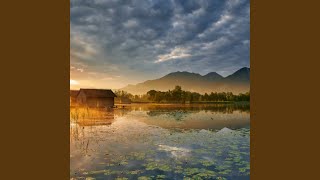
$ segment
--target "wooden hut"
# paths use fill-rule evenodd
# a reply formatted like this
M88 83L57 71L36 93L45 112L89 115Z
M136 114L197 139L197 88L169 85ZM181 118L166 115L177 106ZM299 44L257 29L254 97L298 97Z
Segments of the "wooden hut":
M99 108L104 107L113 107L114 105L114 98L117 97L110 89L80 89L80 90L77 96L77 103L81 104L79 105L84 105L90 107L95 107Z

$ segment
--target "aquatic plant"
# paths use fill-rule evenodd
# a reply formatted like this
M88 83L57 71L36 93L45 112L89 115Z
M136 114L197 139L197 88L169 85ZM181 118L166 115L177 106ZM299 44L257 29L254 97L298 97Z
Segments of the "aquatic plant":
M175 165L175 169L174 172L178 174L182 173L183 171L183 170L182 166L178 166L180 165L176 166Z
M89 175L102 174L107 173L111 170L94 170L96 171L85 172L82 174Z
M229 175L232 171L230 169L226 169L222 171L217 172L221 175Z
M135 175L140 173L144 171L140 170L132 170L134 171L129 171L128 174Z
M129 155L130 157L130 159L137 160L144 160L146 155L146 153L142 152L133 152Z
M212 178L216 176L216 173L214 171L203 169L202 170L201 168L200 173L196 174L196 177L207 178L205 179L209 178Z
M142 176L138 177L138 180L152 180L152 178L145 176Z
M90 177L86 177L86 179L84 180L95 180L97 178Z
M217 177L216 180L227 180L227 178L223 177Z
M105 176L110 175L114 173L110 170L105 170L104 175L107 175Z
M148 170L153 170L158 169L164 171L170 171L170 167L168 165L164 164L160 164L160 162L150 162L145 165L147 171Z
M157 175L156 179L158 180L159 179L165 179L167 177L164 175Z
M185 170L185 174L189 176L195 174L199 173L199 169L197 168L186 168Z
M212 160L208 161L210 160L200 160L200 163L204 166L209 167L207 166L211 166L215 164L216 163Z
M128 178L122 177L119 177L115 178L115 180L128 180Z
M119 165L127 165L129 163L125 160L124 160L120 162L119 161Z

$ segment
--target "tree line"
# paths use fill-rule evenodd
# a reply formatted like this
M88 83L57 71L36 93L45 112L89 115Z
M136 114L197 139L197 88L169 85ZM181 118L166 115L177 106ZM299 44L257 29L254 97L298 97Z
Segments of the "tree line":
M164 102L176 102L181 103L204 102L214 102L212 101L229 102L250 101L250 92L244 93L240 93L236 95L231 92L214 92L202 94L195 92L186 91L182 90L181 86L176 86L173 90L169 90L164 92L162 91L151 90L146 93L148 94L140 95L133 95L124 91L115 91L115 94L119 97L123 98L123 97L131 99L134 102L155 102L159 103Z

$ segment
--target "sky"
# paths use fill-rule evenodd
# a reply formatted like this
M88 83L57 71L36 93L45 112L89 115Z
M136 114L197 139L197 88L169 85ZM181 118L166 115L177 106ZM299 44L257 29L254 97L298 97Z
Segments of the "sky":
M241 68L250 66L250 0L244 0L129 0L71 0L70 19L70 89L87 88L95 88L118 89L130 84L136 84L147 80L159 78L172 72L185 71L197 73L204 75L210 72L216 72L224 76L229 75Z

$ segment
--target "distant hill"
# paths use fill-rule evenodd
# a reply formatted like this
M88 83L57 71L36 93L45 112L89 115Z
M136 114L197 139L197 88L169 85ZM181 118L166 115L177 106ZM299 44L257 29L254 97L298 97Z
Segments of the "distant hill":
M132 94L144 94L151 90L166 91L172 89L177 85L181 86L183 90L191 91L196 92L202 93L219 92L232 92L235 94L248 92L250 88L250 68L245 67L240 69L234 73L226 77L224 77L215 72L209 73L203 76L199 74L195 73L185 72L174 72L164 76L158 79L153 80L149 80L135 85L129 85L121 89L128 92Z

